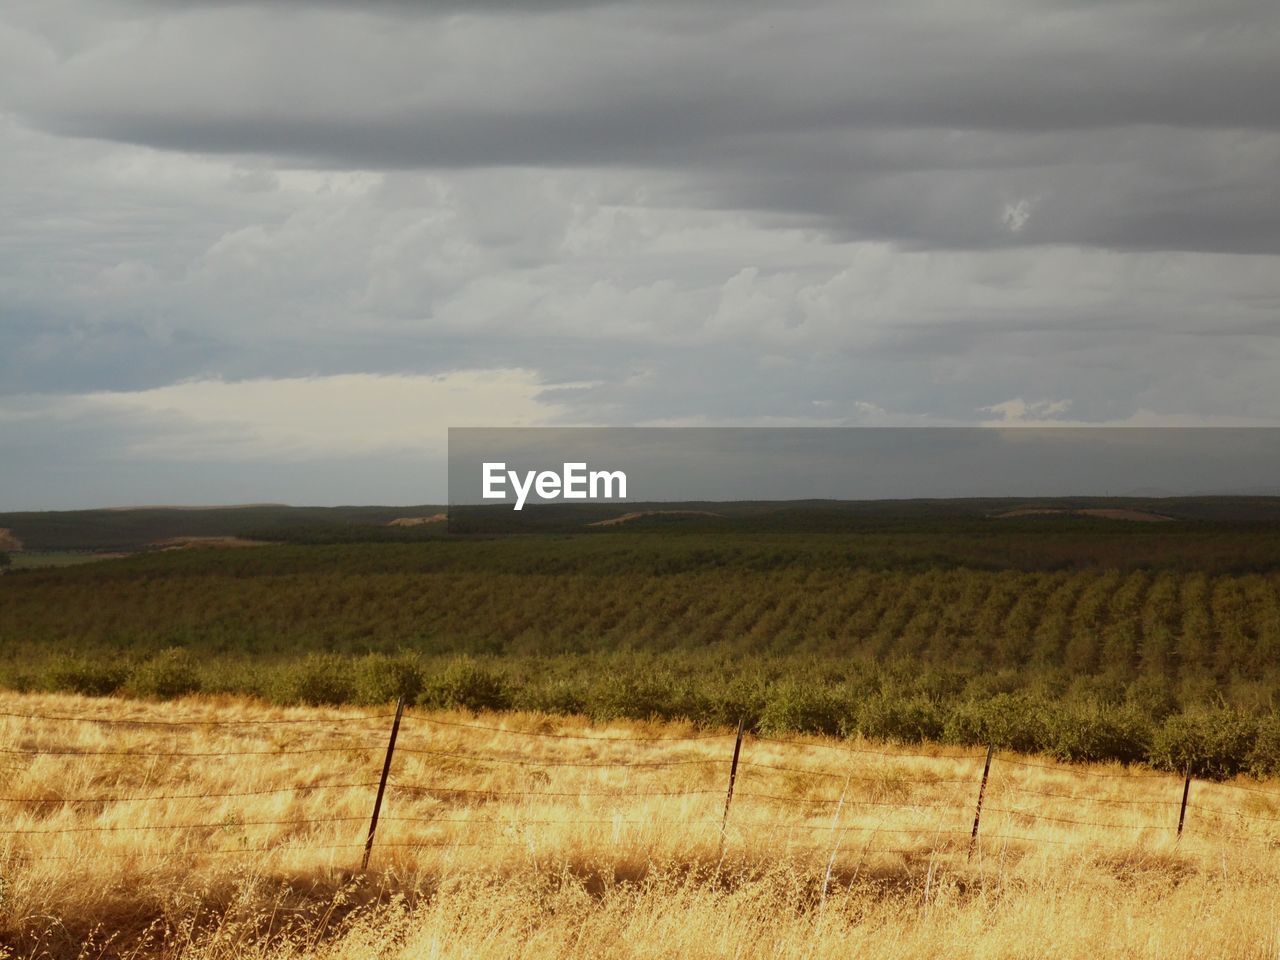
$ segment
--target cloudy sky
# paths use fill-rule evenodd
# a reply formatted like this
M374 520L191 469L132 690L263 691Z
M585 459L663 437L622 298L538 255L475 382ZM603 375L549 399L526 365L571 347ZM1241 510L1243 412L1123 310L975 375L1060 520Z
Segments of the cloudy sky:
M896 3L733 0L273 0L0 0L0 510L165 502L403 503L442 500L447 426L596 425L1280 424L1280 6L1272 0L902 0Z

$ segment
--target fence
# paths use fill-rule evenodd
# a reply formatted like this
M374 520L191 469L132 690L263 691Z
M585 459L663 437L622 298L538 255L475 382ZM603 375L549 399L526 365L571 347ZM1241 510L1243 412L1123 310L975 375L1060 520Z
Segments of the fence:
M860 838L857 855L978 855L993 845L1148 844L1155 838L1280 846L1280 791L1254 785L1215 783L1130 770L1093 770L984 751L879 749L863 744L774 737L738 731L675 737L520 729L409 712L401 700L393 713L290 719L134 719L0 711L9 728L0 756L9 758L8 789L0 788L9 823L0 833L0 864L82 859L81 840L91 834L169 836L169 846L135 846L102 855L178 857L292 852L323 853L367 869L375 852L500 847L537 853L539 836L571 844L573 830L586 830L590 841L654 848L697 847L722 859L735 848L755 848L768 855L822 854L828 873L849 837ZM80 781L141 782L115 792L53 789L71 776L56 764L75 758ZM223 789L186 789L180 784L219 778L226 784L256 778L265 785ZM219 815L171 820L184 801L203 803ZM47 849L58 838L77 840L72 853ZM224 809L231 801L252 801L261 812ZM167 744L151 743L155 735L178 738ZM87 732L68 736L68 724Z

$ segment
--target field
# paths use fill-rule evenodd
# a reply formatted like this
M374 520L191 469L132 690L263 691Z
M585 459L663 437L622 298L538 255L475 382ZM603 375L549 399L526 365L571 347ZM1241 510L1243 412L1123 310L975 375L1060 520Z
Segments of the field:
M727 820L725 806L733 730L630 721L603 724L525 713L478 714L413 710L403 720L368 872L359 867L391 719L383 710L283 708L208 696L168 703L12 694L0 698L8 814L0 848L0 940L17 956L273 957L777 957L846 956L1271 957L1280 945L1280 782L1192 783L1183 836L1177 834L1183 779L1113 765L1069 766L1002 752L994 756L972 857L969 842L986 752L896 747L859 739L745 737Z
M0 956L221 958L512 957L1121 957L1276 956L1280 939L1280 542L1276 501L965 501L904 504L692 505L601 526L598 513L553 509L518 532L492 512L431 524L394 524L435 508L156 510L0 516L24 548L0 577L0 744L7 826L0 833ZM361 861L397 697L407 702L367 871ZM253 549L214 549L205 538L255 540ZM744 730L731 803L728 794L737 724Z
M746 719L751 728L1012 748L1076 760L1119 760L1215 776L1280 774L1280 541L1266 501L1260 519L1185 519L1156 523L1054 515L1000 519L976 509L917 504L903 515L792 509L722 518L662 515L576 532L464 537L425 527L277 525L274 532L240 531L276 544L241 550L183 549L58 569L9 571L0 584L0 683L12 689L165 697L194 693L249 694L282 704L384 703L402 693L426 707L479 709L508 708L612 718L687 720L715 726ZM1243 508L1200 503L1210 517ZM381 542L387 530L417 541Z

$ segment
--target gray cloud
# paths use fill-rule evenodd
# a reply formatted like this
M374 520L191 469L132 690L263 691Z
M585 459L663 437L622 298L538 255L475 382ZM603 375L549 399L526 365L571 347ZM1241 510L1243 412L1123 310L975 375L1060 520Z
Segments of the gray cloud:
M6 494L30 505L65 481L60 503L76 500L72 462L83 476L141 438L204 435L181 418L143 419L84 401L74 422L56 413L62 398L139 394L177 384L318 378L344 390L342 374L432 375L510 369L534 371L556 423L969 423L1008 416L1089 422L1280 421L1280 192L1279 9L1269 2L998 0L885 4L641 3L636 0L375 4L44 0L8 4L0 18L0 425L9 409ZM239 462L235 499L295 499L275 485L283 474L259 452ZM124 492L152 466L180 487L196 470L151 452L103 467ZM254 426L247 421L208 438L220 449ZM204 481L167 499L218 499Z
M60 63L14 103L30 122L56 132L200 153L254 154L306 165L402 170L515 166L648 168L679 172L688 195L712 204L804 216L841 236L956 248L1060 242L1113 248L1280 252L1280 202L1272 185L1280 154L1279 14L1274 6L1249 1L1215 5L1211 17L1199 3L1044 3L1032 17L1025 3L991 2L960 8L919 0L891 6L814 3L789 9L713 4L685 10L617 2L535 18L423 16L440 7L384 4L371 17L320 4L204 4ZM1027 201L1021 228L1011 231L1002 207Z

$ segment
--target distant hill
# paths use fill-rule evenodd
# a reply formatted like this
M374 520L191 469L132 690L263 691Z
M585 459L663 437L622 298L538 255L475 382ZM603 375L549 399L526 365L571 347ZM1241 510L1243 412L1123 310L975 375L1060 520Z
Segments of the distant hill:
M824 500L788 501L532 504L517 513L509 506L453 507L448 523L440 522L447 508L441 505L305 507L269 504L217 507L143 507L51 512L0 513L0 528L9 543L31 551L138 551L185 539L232 538L299 543L411 542L448 536L532 533L578 533L597 536L638 529L798 532L859 532L909 524L922 532L945 522L1016 524L1123 524L1132 519L1196 522L1280 524L1280 497L1081 497L1077 498L994 498L850 501Z
M5 529L30 551L92 550L97 551L132 551L179 538L238 537L252 534L255 538L321 527L348 531L352 528L381 527L405 516L429 516L445 510L442 505L306 507L265 504L216 508L202 507L165 507L113 508L72 511L0 513L0 529Z

